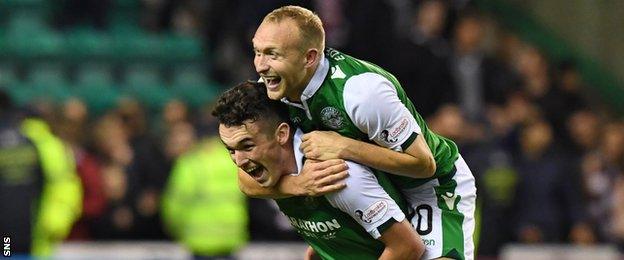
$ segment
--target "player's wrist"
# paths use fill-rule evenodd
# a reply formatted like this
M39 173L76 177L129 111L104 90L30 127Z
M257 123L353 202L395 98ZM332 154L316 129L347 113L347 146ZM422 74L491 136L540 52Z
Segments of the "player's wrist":
M338 152L338 158L345 160L355 161L355 154L358 149L359 144L356 140L344 137L341 137L339 142L337 142L337 147L339 147Z
M299 183L295 182L297 181L297 176L283 176L279 186L278 187L278 191L284 195L289 196L301 196L305 195L305 190L300 187Z

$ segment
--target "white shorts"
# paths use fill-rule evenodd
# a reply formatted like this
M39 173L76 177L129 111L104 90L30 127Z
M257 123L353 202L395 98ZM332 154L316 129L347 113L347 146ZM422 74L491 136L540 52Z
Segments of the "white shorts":
M411 222L416 231L420 234L426 247L423 259L430 259L444 257L459 259L474 259L474 247L473 236L475 225L474 217L476 198L476 189L474 176L461 156L455 162L455 174L450 178L445 179L444 177L432 180L415 188L403 191L404 195L416 213ZM440 179L445 182L440 184Z

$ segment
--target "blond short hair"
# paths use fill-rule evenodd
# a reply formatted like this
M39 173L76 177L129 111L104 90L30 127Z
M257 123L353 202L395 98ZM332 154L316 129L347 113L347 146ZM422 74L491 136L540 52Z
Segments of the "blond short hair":
M285 19L292 19L298 26L301 37L301 42L300 47L304 49L311 47L316 47L322 52L325 46L325 34L322 22L318 15L307 9L299 6L285 6L274 10L265 16L262 23L269 22L278 23Z

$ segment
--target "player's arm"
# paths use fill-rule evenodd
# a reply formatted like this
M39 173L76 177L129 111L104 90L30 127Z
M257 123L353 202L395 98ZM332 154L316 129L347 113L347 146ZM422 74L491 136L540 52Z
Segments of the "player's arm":
M386 246L382 254L380 259L418 259L424 253L425 247L419 236L413 229L398 205L383 188L368 167L363 166L352 162L346 162L349 166L350 174L346 181L346 188L337 192L325 195L331 205L339 209L348 214L366 230L372 237L383 242Z
M390 259L419 259L424 253L425 247L420 237L416 234L407 220L402 220L404 221L394 223L383 233L379 239L385 244L385 248L379 259L389 260Z
M242 192L248 196L259 198L282 198L296 196L315 196L327 194L344 188L346 184L342 181L348 176L347 170L347 166L343 160L329 160L321 162L307 159L303 166L302 171L298 176L284 175L274 187L263 187L239 167L238 173L239 187Z
M344 102L348 115L358 128L369 136L377 145L341 136L336 133L323 131L315 131L307 134L302 137L303 142L301 147L306 157L321 160L340 158L353 161L394 174L417 178L427 178L433 176L437 167L433 156L414 117L399 99L396 91L388 80L377 74L368 73L350 78L345 87Z
M402 152L394 151L382 146L375 145L346 137L330 131L314 131L303 136L303 141L302 148L306 157L322 160L337 158L354 161L383 171L398 175L416 178L427 178L434 175L436 168L436 164L432 154L427 145L422 135L414 133L414 141Z

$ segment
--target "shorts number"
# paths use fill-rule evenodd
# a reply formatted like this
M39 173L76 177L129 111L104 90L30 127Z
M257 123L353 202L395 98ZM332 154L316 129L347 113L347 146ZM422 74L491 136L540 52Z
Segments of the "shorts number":
M425 204L417 206L416 209L416 213L418 218L417 221L417 225L415 228L419 235L426 235L432 232L432 216L433 212L432 207L426 204ZM426 226L424 230L423 229L423 223L425 223L426 221ZM424 210L424 215L423 213Z

